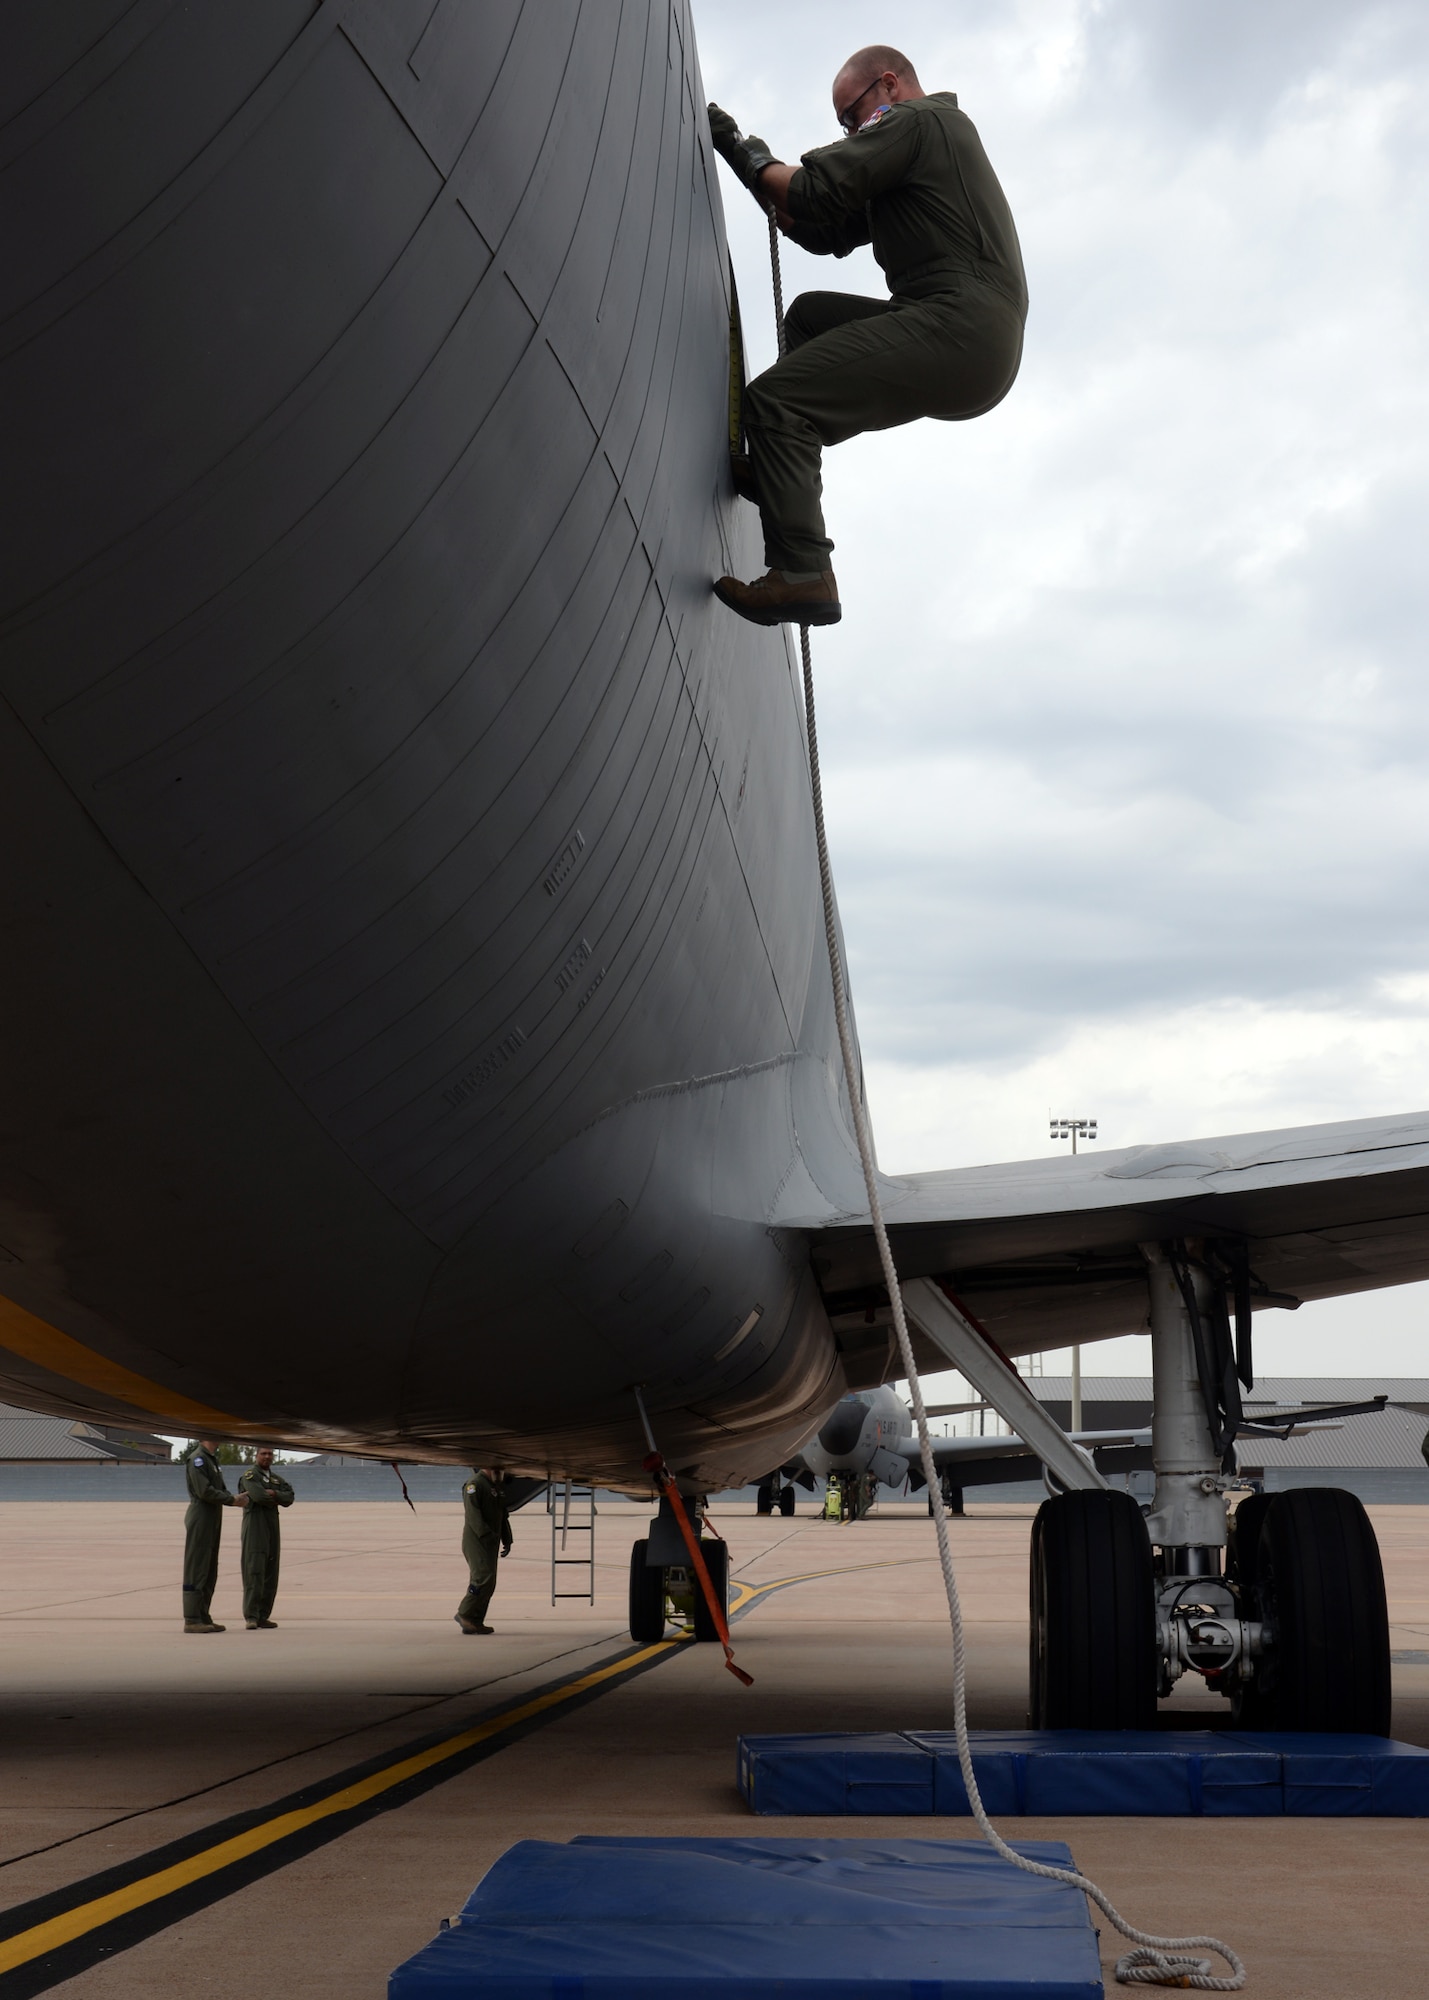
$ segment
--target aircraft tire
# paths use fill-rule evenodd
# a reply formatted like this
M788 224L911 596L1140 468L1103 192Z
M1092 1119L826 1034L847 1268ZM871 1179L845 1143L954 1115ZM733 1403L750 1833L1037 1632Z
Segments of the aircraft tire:
M629 1632L632 1640L641 1644L655 1643L663 1638L665 1629L665 1572L663 1568L649 1566L646 1561L647 1540L643 1538L634 1543L631 1551L629 1581Z
M794 1488L790 1485L786 1485L781 1489L778 1499L778 1510L781 1516L785 1518L793 1517L795 1513L796 1499Z
M1266 1516L1277 1495L1253 1492L1241 1501L1230 1518L1228 1529L1227 1567L1230 1580L1238 1586L1244 1604L1251 1604L1258 1577L1259 1539ZM1243 1615L1254 1616L1253 1611L1247 1609Z
M1242 1617L1253 1619L1259 1615L1257 1595L1259 1540L1265 1517L1276 1496L1272 1494L1254 1493L1241 1500L1228 1522L1227 1574L1236 1591ZM1236 1686L1231 1695L1232 1720L1237 1728L1258 1729L1273 1727L1272 1705L1262 1682L1263 1666L1258 1663L1254 1680Z
M1391 1720L1389 1624L1382 1566L1375 1532L1359 1497L1338 1488L1299 1488L1273 1495L1259 1535L1257 1591L1261 1615L1270 1619L1277 1639L1267 1678L1267 1720L1275 1729L1389 1736Z
M700 1548L717 1598L727 1613L728 1597L728 1545L722 1541L701 1537ZM717 1642L719 1637L697 1577L691 1578L694 1589L694 1636L697 1641Z
M757 1489L756 1510L758 1516L767 1516L773 1513L774 1498L771 1486L762 1483Z
M1098 1490L1065 1491L1043 1503L1033 1523L1030 1574L1031 1622L1028 1719L1033 1728L1134 1729L1154 1727L1156 1696L1155 1586L1150 1543L1139 1507L1129 1494Z

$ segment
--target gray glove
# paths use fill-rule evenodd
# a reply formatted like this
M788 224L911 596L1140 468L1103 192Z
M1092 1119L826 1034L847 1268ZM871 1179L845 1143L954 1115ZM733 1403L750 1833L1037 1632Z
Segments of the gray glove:
M747 189L758 195L758 175L770 164L780 164L761 138L741 134L733 118L715 104L709 104L708 113L712 140L716 150Z

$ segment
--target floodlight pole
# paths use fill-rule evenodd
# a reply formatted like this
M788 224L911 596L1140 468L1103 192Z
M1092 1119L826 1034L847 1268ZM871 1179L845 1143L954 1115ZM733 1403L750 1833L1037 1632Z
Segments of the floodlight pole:
M1079 1134L1094 1142L1098 1136L1098 1123L1097 1119L1052 1117L1049 1111L1049 1134L1052 1139L1070 1138L1073 1157L1077 1155ZM1075 1434L1082 1429L1082 1407L1080 1345L1073 1345L1071 1352L1071 1396L1070 1429Z

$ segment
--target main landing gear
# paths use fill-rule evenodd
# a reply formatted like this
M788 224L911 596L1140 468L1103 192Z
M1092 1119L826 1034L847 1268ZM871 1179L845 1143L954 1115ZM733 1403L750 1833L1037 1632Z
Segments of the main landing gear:
M662 1499L649 1536L632 1545L629 1576L629 1632L633 1642L650 1645L663 1639L671 1623L683 1624L697 1641L714 1642L719 1637L703 1591L689 1562L688 1553L667 1501ZM728 1545L714 1536L700 1534L699 1546L719 1604L728 1609Z
M1143 1245L1149 1268L1154 1385L1153 1454L1158 1480L1149 1518L1124 1493L1090 1490L1063 1493L1043 1504L1034 1523L1031 1548L1029 1722L1043 1728L1124 1729L1154 1727L1156 1703L1187 1670L1202 1674L1210 1690L1228 1695L1239 1727L1388 1735L1391 1726L1388 1615L1380 1556L1372 1527L1358 1498L1337 1488L1248 1495L1227 1520L1233 1440L1241 1418L1225 1299L1228 1267L1207 1245ZM1249 1384L1247 1323L1243 1369Z
M795 1487L777 1472L760 1482L756 1498L756 1511L758 1516L769 1516L777 1511L782 1517L788 1518L794 1516L796 1499Z

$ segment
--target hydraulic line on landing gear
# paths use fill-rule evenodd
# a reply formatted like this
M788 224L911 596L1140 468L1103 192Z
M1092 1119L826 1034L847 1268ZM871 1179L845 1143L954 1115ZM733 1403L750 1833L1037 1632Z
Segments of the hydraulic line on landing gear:
M1146 1934L1126 1923L1101 1889L1080 1873L1033 1862L1008 1845L991 1824L977 1786L968 1738L964 1631L944 1509L936 1506L933 1511L953 1641L955 1730L961 1770L970 1809L982 1834L1002 1857L1028 1873L1069 1884L1083 1891L1122 1934L1139 1947L1116 1962L1118 1982L1217 1991L1237 1991L1245 1984L1245 1966L1231 1947L1212 1937L1165 1938ZM922 1467L930 1496L940 1491L922 1394L893 1257L881 1209L872 1149L861 1098L861 1071L854 1052L843 981L822 798L809 627L801 625L800 636L812 796L827 949L839 1042L871 1218L919 1440ZM783 290L777 223L772 207L769 211L770 250L779 352L785 349ZM1231 1967L1231 1977L1214 1976L1209 1959L1184 1955L1193 1950L1212 1950Z

